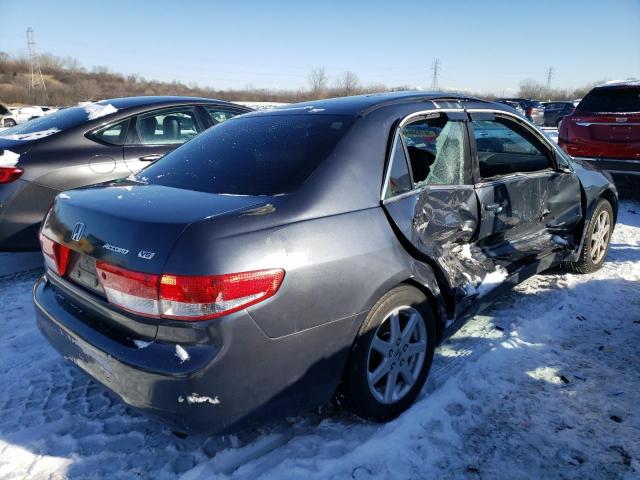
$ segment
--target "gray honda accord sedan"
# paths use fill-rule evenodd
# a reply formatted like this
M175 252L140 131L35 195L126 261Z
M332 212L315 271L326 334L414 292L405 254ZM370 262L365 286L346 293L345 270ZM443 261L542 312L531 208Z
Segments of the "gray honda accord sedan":
M426 380L436 346L502 292L538 272L559 265L581 273L598 269L605 260L618 209L617 192L608 175L568 157L525 119L506 106L452 94L403 92L331 99L238 116L214 127L129 178L59 194L39 233L48 268L33 289L40 330L61 354L133 407L171 423L183 431L223 432L288 415L338 397L339 403L361 417L379 422L397 417L412 404Z

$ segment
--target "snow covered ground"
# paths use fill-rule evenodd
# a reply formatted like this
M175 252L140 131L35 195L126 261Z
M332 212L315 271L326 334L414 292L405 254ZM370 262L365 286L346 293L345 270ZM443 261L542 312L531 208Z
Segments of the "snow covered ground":
M488 312L475 318L438 349L429 380L416 404L400 418L386 425L367 424L330 406L248 432L226 437L176 436L169 429L131 411L57 355L36 330L30 295L36 272L27 272L0 279L0 479L137 478L197 480L208 479L274 479L507 478L640 478L640 204L626 202L622 204L619 221L605 268L591 275L575 275L556 270L538 276L517 287Z

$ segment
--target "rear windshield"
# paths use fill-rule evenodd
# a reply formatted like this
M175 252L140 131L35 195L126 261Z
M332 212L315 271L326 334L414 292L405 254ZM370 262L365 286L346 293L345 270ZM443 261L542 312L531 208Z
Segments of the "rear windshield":
M95 103L87 105L62 109L56 112L32 119L22 124L0 131L0 137L5 137L10 136L16 139L35 139L50 135L54 133L78 126L92 119L98 118L107 114L118 111L109 105Z
M587 112L640 112L640 87L635 87L631 88L602 88L592 90L578 105L577 110Z
M219 194L254 195L272 195L291 192L300 186L322 161L328 157L356 118L350 116L315 114L305 115L281 115L238 117L215 126L185 144L143 170L134 178L140 182Z

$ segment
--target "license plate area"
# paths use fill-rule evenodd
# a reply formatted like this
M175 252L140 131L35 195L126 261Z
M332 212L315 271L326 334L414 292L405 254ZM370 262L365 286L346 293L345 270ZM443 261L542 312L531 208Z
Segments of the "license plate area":
M96 259L82 253L72 252L69 261L70 268L67 275L67 278L76 284L81 286L88 290L101 296L106 297L104 290L99 281L96 269Z

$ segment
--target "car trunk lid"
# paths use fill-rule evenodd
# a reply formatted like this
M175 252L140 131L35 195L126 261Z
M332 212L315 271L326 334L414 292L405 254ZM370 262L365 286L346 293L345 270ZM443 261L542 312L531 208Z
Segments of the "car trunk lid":
M69 248L72 252L69 266L72 273L76 269L95 270L91 262L99 259L130 270L148 273L161 273L165 262L174 244L180 235L190 224L246 208L265 201L263 197L219 195L155 185L145 185L128 181L120 181L112 183L60 193L43 225L43 234L52 240ZM86 256L93 260L81 261L76 265L75 255Z
M640 113L609 113L596 115L594 114L585 115L578 113L575 122L577 126L588 128L589 138L594 140L618 143L636 142L640 142Z
M16 162L19 162L19 158L16 158L15 155L19 156L25 154L32 148L36 141L34 140L17 140L2 138L2 133L0 130L0 165L3 161L3 157L9 158L9 155L12 159L12 164L14 158ZM9 154L5 154L5 152L12 152Z

